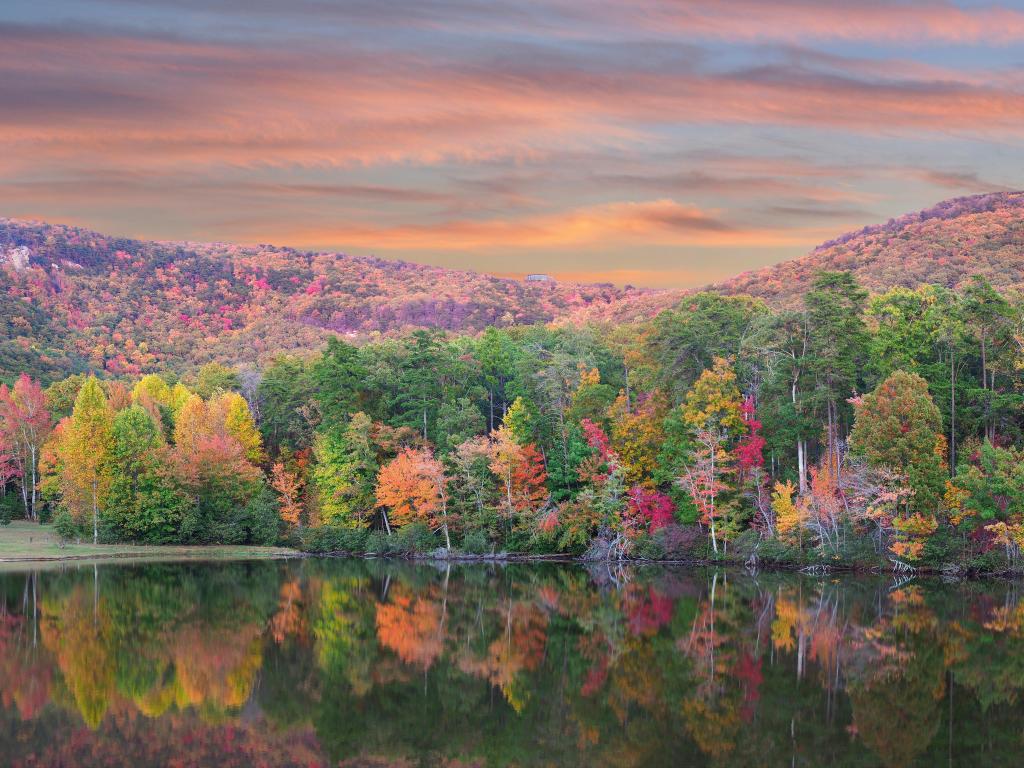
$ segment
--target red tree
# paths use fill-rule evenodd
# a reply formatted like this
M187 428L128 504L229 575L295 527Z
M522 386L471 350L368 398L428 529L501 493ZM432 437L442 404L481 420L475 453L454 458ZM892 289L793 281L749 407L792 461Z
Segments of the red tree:
M46 405L46 399L40 384L23 373L10 390L6 385L0 385L0 445L6 446L21 482L22 497L27 518L35 520L36 512L38 461L40 451L52 429L52 423Z
M675 506L670 497L663 493L641 486L634 486L628 493L627 500L629 515L646 526L649 532L653 532L672 523L674 519Z

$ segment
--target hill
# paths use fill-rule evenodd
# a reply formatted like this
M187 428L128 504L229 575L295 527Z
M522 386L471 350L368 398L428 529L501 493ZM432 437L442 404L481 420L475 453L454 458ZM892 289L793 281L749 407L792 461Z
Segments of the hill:
M878 292L900 286L912 288L922 284L936 284L953 288L974 275L982 275L1000 290L1024 288L1024 192L1002 192L950 199L926 210L892 219L884 224L865 227L822 244L805 257L742 274L708 288L729 295L746 294L763 298L772 305L790 307L797 305L816 274L823 270L851 271L869 291Z
M246 246L219 243L153 242L111 237L74 227L0 219L0 380L24 370L44 380L87 368L126 375L165 368L189 369L211 360L233 363L260 362L279 352L318 348L329 335L340 333L357 340L423 327L475 333L485 327L544 322L624 322L653 315L679 301L682 292L515 280L370 257L308 252L266 245ZM707 288L725 294L759 296L775 307L796 307L818 271L847 269L872 292L931 283L954 287L978 273L1001 289L1024 289L1024 192L1005 192L959 198L827 241L805 257L745 273Z
M473 332L494 325L546 322L585 308L628 302L657 293L642 289L516 280L369 257L307 252L271 246L244 246L216 243L152 242L107 236L73 227L0 218L0 364L0 380L22 370L46 378L86 368L132 374L162 368L189 368L210 360L254 363L278 352L318 347L328 335L339 333L358 339L420 327Z

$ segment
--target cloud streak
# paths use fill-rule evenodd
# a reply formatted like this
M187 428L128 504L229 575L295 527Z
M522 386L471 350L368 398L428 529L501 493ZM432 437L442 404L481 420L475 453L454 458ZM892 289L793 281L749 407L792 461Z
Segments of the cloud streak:
M0 199L3 213L103 224L137 235L199 237L221 232L242 238L409 254L461 253L468 268L499 269L490 253L535 248L556 260L608 245L651 262L667 248L724 248L736 253L798 253L816 238L925 205L948 193L1007 187L1006 170L1024 159L1024 78L1009 49L955 59L915 53L940 46L1007 45L1024 40L1024 13L1000 6L969 7L941 1L867 2L639 0L629 4L610 2L432 0L395 6L368 2L225 3L214 6L194 0L92 3L88 20L75 20L87 5L63 0L65 24L27 17L0 21ZM974 168L975 157L994 145L1003 156L997 167ZM641 264L630 273L654 274Z

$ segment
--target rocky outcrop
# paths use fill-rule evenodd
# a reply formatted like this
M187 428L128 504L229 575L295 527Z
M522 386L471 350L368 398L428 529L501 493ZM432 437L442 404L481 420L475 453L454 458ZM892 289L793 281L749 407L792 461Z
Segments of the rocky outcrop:
M21 271L29 269L31 252L27 246L13 246L0 251L0 265L11 266L16 270Z

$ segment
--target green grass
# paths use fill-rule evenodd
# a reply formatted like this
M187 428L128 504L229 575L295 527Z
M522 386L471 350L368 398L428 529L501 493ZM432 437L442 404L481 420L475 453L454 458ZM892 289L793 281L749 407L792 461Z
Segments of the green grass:
M88 541L63 543L50 525L42 525L25 521L14 521L10 525L0 527L0 563L36 561L117 558L161 559L166 560L196 559L213 560L236 559L276 558L298 555L296 551L288 548L239 545L212 546L104 544L95 545Z

